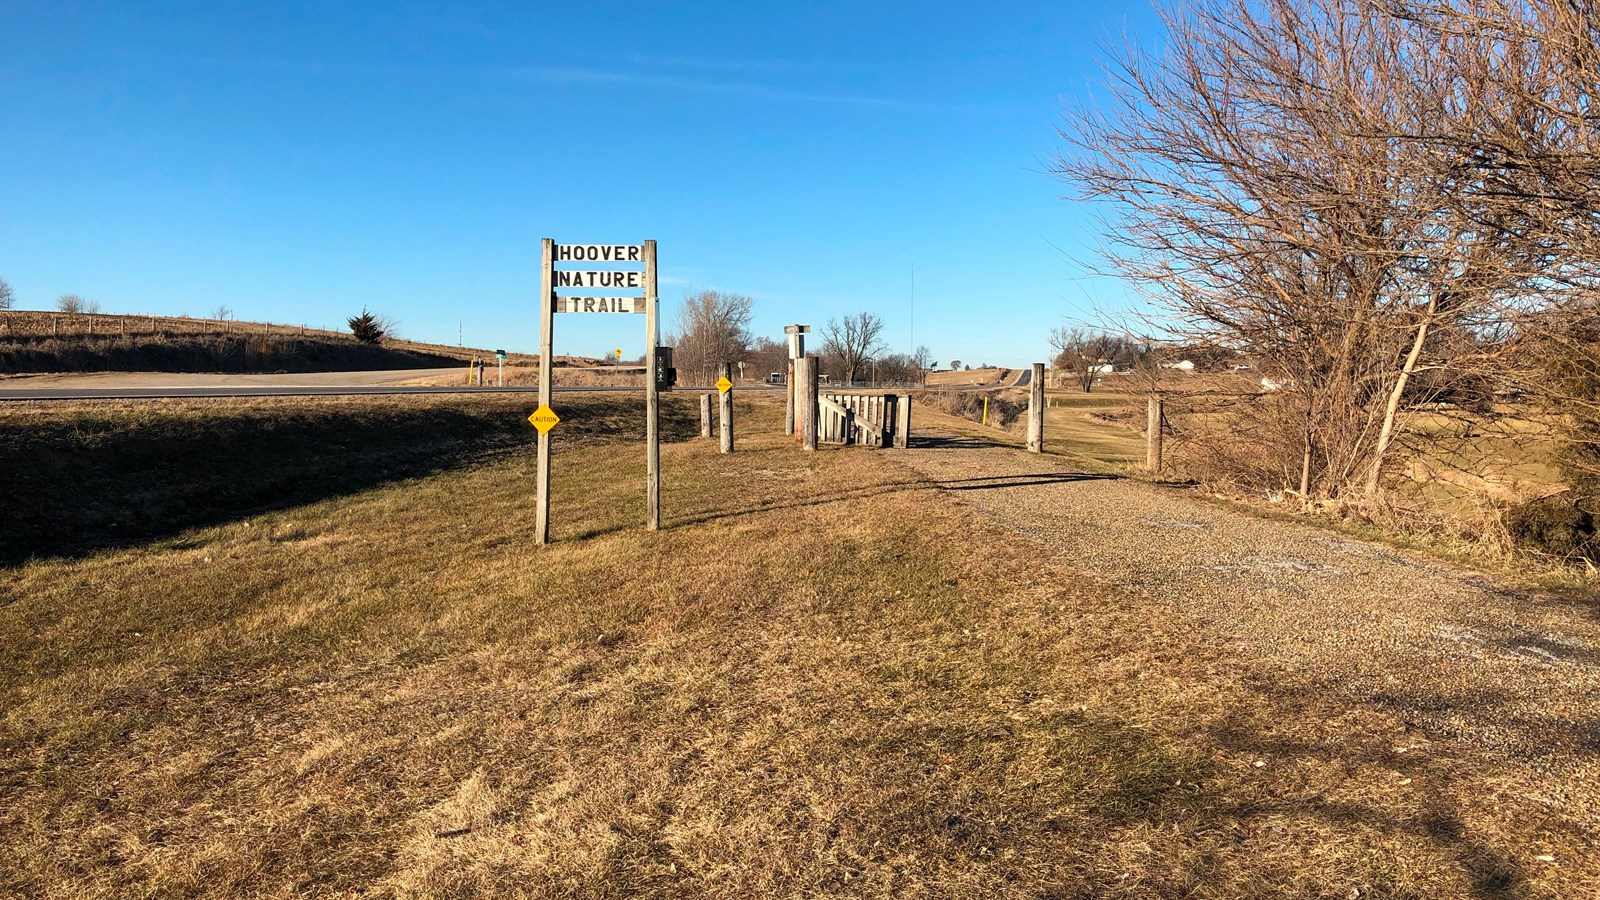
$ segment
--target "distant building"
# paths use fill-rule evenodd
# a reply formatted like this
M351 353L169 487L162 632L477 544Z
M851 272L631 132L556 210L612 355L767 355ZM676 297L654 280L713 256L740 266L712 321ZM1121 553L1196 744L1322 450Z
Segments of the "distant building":
M1192 372L1196 369L1196 365L1192 360L1186 359L1173 362L1160 363L1160 367L1166 369L1170 369L1188 372Z

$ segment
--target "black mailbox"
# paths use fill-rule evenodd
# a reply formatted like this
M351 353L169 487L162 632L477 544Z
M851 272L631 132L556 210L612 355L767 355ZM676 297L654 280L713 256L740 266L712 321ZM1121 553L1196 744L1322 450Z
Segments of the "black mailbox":
M658 390L669 390L676 384L677 378L676 370L673 366L673 347L659 346L656 349L656 385Z

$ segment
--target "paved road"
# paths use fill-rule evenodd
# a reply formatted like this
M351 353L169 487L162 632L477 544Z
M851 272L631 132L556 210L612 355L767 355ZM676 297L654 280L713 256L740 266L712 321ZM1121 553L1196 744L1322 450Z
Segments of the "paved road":
M29 378L0 381L0 401L49 401L304 396L452 394L537 394L537 386L477 387L462 385L429 385L380 383L386 379L404 381L438 375L439 370L407 370L387 373L334 373L288 376L171 376L154 373L123 375L97 380L53 378L42 385ZM643 392L643 386L559 386L552 389L558 393L599 392ZM777 391L782 387L754 384L738 386L737 390ZM677 391L711 390L707 387L678 386Z
M464 367L297 373L214 373L124 372L62 373L27 375L0 379L0 390L51 388L57 389L112 388L126 389L311 386L330 387L397 385L463 385L465 380Z
M144 399L371 395L537 393L536 386L491 387L391 386L276 386L113 388L40 388L0 389L0 401L59 401L105 399ZM643 392L643 387L596 386L592 387L555 387L554 392Z

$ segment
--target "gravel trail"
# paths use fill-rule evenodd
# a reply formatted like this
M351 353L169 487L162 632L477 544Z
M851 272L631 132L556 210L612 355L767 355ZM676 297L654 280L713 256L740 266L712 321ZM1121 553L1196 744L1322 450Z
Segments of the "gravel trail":
M1264 519L1186 497L1182 490L1131 480L1074 474L1067 461L945 436L894 456L998 524L1070 558L1072 567L1102 582L1127 588L1129 601L1159 604L1214 634L1266 669L1310 678L1337 696L1386 708L1426 735L1479 748L1526 770L1549 802L1599 816L1600 780L1600 603L1559 597L1522 584L1305 525Z

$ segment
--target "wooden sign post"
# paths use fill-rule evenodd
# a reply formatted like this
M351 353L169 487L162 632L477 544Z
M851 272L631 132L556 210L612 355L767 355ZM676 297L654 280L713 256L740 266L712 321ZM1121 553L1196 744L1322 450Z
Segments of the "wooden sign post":
M723 361L720 365L719 377L716 386L720 394L719 411L720 433L720 452L725 454L734 452L734 431L733 384L731 377L731 364Z
M541 545L549 543L550 495L550 430L561 421L550 407L553 387L553 325L555 312L594 313L644 313L647 344L646 354L647 526L652 530L659 529L659 396L657 382L659 331L656 252L656 241L648 240L639 245L559 245L548 237L542 241L540 335L539 408L529 419L539 429L535 541ZM643 296L560 296L557 291L574 288L606 290L642 290ZM635 266L642 264L643 270L593 270L555 269L556 263L594 263Z
M1158 394L1150 394L1147 405L1147 470L1152 474L1158 474L1162 466L1164 410L1164 399Z
M805 356L805 334L810 332L810 326L801 324L786 325L784 330L788 337L788 363L785 386L786 396L785 435L792 435L796 434L796 398L800 389L797 380L797 361Z
M1045 391L1044 376L1044 364L1034 362L1031 367L1026 449L1037 454L1043 451L1044 438Z
M797 430L801 436L802 450L817 451L819 418L819 395L818 358L811 356L805 356L796 360L796 379L799 392L796 404Z

